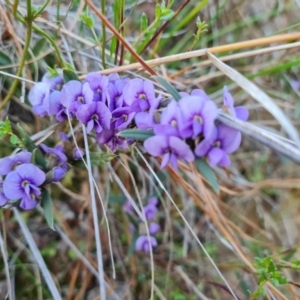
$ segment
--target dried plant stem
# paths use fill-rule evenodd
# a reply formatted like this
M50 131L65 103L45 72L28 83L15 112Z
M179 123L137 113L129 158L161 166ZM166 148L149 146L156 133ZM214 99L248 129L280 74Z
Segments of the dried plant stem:
M90 159L89 148L87 136L86 129L84 125L82 125L83 134L85 147L87 164L88 170L90 188L90 192L92 208L92 212L94 224L95 239L96 243L97 255L98 267L100 286L100 298L101 300L105 300L106 298L106 293L104 275L103 262L101 242L98 217L97 211L97 207L95 195L95 189L94 187L92 171Z
M13 208L13 211L18 223L20 226L25 238L34 257L44 277L46 283L52 295L53 299L57 300L61 300L62 299L58 290L47 267L35 242L22 217L17 208Z
M6 254L6 250L4 240L1 233L1 229L0 231L0 245L1 253L4 265L6 277L7 282L8 294L8 298L11 300L13 300L14 299L11 282L10 277L8 261L8 259Z
M238 119L234 118L227 114L220 112L219 115L218 120L222 123L228 126L238 130L244 134L251 137L256 140L260 142L270 148L284 155L289 158L296 163L300 164L300 151L295 147L290 144L279 139L275 135L247 122L244 122Z
M31 37L32 33L32 26L33 20L31 8L31 0L26 0L27 6L27 16L26 21L27 29L26 34L25 43L18 70L16 76L18 77L22 76L23 72L23 68L24 68L28 52L28 50L30 46ZM8 93L1 104L0 105L0 112L10 100L13 95L14 94L19 82L20 81L16 78L13 82L11 87Z
M135 149L144 162L151 173L158 183L161 188L165 193L175 208L182 219L202 250L224 283L235 300L239 300L235 294L225 278L216 265L211 257L207 251L186 219L174 201L169 193L152 168L148 162L139 150L139 149L135 147Z

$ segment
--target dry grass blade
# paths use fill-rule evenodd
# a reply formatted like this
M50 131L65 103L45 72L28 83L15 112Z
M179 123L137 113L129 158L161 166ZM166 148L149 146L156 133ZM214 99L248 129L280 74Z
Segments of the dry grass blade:
M238 119L232 117L224 113L220 112L218 120L224 124L240 131L244 134L251 137L269 147L291 159L293 161L300 164L300 152L298 149L276 137L275 135L256 126L248 122L244 122Z
M264 106L277 120L286 131L290 137L291 137L300 150L300 143L299 136L297 131L290 121L282 111L267 94L260 89L253 83L238 72L229 66L224 63L219 59L215 56L207 51L207 54L212 63L228 77L232 80L243 89L247 92L256 100Z

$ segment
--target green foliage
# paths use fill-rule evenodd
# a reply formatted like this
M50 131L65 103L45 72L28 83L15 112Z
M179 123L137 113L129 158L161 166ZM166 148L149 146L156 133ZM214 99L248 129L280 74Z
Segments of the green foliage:
M114 158L116 157L116 155L112 153L102 152L90 152L90 161L92 166L100 166L105 164L109 162ZM80 168L85 168L85 166L82 160L78 160L80 161L75 161L73 164L73 166ZM83 157L86 159L86 156Z
M153 76L168 92L172 95L174 99L178 101L182 98L178 91L167 81L163 78L158 76Z
M265 295L264 285L268 282L270 282L274 285L277 286L288 283L288 279L284 276L282 274L271 257L267 257L261 258L257 257L256 256L254 265L257 271L258 275L258 287L251 295L253 299Z
M147 17L145 13L143 13L141 17L141 29L144 33L145 32L148 26L148 21Z
M75 72L73 67L70 65L68 63L66 68L63 68L63 75L64 83L66 83L72 80L76 80L79 81L79 79Z
M81 14L80 19L81 17L81 21L89 28L92 29L94 26L94 20L92 16L93 15L91 15L86 12L86 13Z
M44 211L44 215L48 225L53 231L54 229L53 210L53 206L52 199L49 192L45 189L43 189L42 194L41 206L43 207Z
M198 170L209 183L212 187L214 191L218 194L219 194L219 187L216 175L215 174L211 168L207 163L205 160L199 158L195 160L195 164Z
M23 144L26 148L28 151L32 152L36 147L35 143L34 143L22 127L18 123L17 128L18 131Z
M22 147L23 145L22 141L12 132L12 130L10 122L8 118L6 118L5 121L0 122L0 139L2 139L6 137L7 136L9 136L9 142L13 145L17 147Z
M130 129L126 129L119 133L119 136L126 138L130 138L134 139L138 141L144 141L150 137L154 136L154 135L153 131L148 130Z

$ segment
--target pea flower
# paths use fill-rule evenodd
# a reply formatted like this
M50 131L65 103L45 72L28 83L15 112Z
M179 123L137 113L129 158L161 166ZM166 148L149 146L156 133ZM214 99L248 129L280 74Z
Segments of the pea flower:
M97 72L92 72L86 75L85 82L89 83L89 85L91 89L94 93L94 97L93 100L96 101L100 101L105 102L106 100L106 92L108 85L108 83L109 81L107 76L98 74Z
M60 91L55 91L51 93L49 100L48 109L48 113L50 116L55 115L56 115L56 119L58 122L62 122L68 119L67 114L66 108L62 105L60 101L61 93Z
M114 153L118 147L124 148L124 149L128 147L128 144L126 140L118 135L117 133L119 133L113 127L109 129L104 129L101 133L97 134L96 138L99 144L105 144L109 146Z
M71 112L75 114L80 106L84 104L88 104L93 102L94 97L94 93L90 87L89 83L87 82L83 83L79 82L81 81L71 80L63 86L63 88L60 94L60 98L59 99L62 105Z
M50 88L48 84L44 82L39 82L33 86L28 95L28 99L32 106L34 113L42 117L46 116L48 114L47 107L50 105L48 104L50 93Z
M136 241L135 248L136 251L139 251L150 252L150 247L152 248L157 246L157 240L152 236L150 236L150 245L149 242L148 236L144 235L141 236L140 235Z
M57 70L59 74L58 76L51 77L50 72L46 72L43 76L41 80L41 82L48 84L49 87L52 92L52 90L56 90L60 91L63 85L62 69L57 69Z
M3 191L5 196L10 200L21 200L20 207L26 210L33 209L37 204L36 197L40 196L41 192L39 186L42 185L46 178L45 173L33 164L22 164L15 169L15 171L10 172L6 177L3 183Z
M75 147L73 150L73 156L75 160L78 160L83 159L81 158L85 155L85 151L83 149Z
M136 78L130 81L124 88L123 93L124 101L127 105L131 107L132 111L137 112L141 112L146 111L150 109L150 107L158 107L159 99L155 97L154 86L152 82L148 80L144 80Z
M4 206L9 200L4 194L3 189L3 183L1 179L0 181L0 206Z
M152 235L157 234L160 229L160 228L159 224L158 224L154 222L152 222L151 224L150 222L149 229L149 233Z
M157 205L158 203L157 198L153 197L154 198L150 198L150 200L147 205L144 206L143 209L147 220L152 220L154 219L156 214L158 211ZM157 201L152 201L155 200Z
M118 78L112 82L110 81L108 85L107 92L107 100L108 106L111 112L112 112L116 109L122 107L124 102L123 94L123 90L130 80L129 78Z
M247 121L249 116L249 113L247 109L243 106L234 107L234 100L232 96L228 91L228 90L227 86L224 86L223 91L223 101L224 99L223 109L224 109L229 112L232 116L237 118L243 121Z
M67 157L64 153L64 150L62 146L60 145L58 145L54 148L49 147L42 143L41 145L40 143L40 147L43 152L48 155L49 159L49 167L59 166L63 168L66 171L70 170L69 169L67 162L68 161Z
M29 163L31 159L32 153L25 151L10 157L6 157L1 159L0 162L0 176L6 175L11 171L17 166L21 164L28 163Z
M229 166L231 162L228 155L238 149L240 145L241 141L241 133L238 131L227 126L222 124L217 127L214 127L211 136L207 137L196 146L195 150L195 154L199 157L203 157L203 156L207 157L209 162L211 166L218 165L224 167Z
M209 136L214 127L214 123L218 115L218 110L216 104L208 98L204 91L198 90L191 96L187 96L182 98L178 103L179 109L182 115L182 121L180 131L182 138L191 138L195 139L198 135L202 134L205 136Z
M109 129L110 127L110 123L112 116L111 112L103 102L93 102L91 103L80 106L76 115L79 121L87 126L87 133L92 132L90 131L94 128L96 132L96 133L100 133L103 129Z
M150 154L155 157L163 155L163 158L161 164L161 169L165 168L168 163L172 163L171 164L176 171L178 167L177 159L181 158L189 162L194 161L194 155L190 148L184 141L177 137L173 136L168 136L158 135L149 138L145 140L144 145L145 150Z
M116 109L112 112L112 116L115 128L120 130L122 129L126 129L133 119L136 113L131 111L132 110L128 107L121 107Z

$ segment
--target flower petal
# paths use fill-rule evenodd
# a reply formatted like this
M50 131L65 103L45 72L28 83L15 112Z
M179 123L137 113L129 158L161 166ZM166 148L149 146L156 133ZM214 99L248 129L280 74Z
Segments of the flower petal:
M13 158L7 157L0 159L0 176L7 175L12 169L14 163L12 159Z
M42 184L45 181L46 177L44 172L34 165L29 163L27 164L23 164L17 167L16 170L16 171L21 179L22 180L26 180L30 181L30 183L35 185L38 186Z
M237 118L243 121L247 121L249 117L249 111L243 106L239 106L234 108L236 117Z
M69 110L70 110L71 106L73 103L78 101L78 97L82 95L82 88L83 86L81 82L75 80L71 80L63 86L60 96L60 100L61 104Z
M209 161L210 165L214 166L216 165L222 160L225 153L224 152L222 149L218 148L214 147L216 148L213 148L209 151L208 156Z
M153 156L159 156L165 154L166 151L169 147L168 142L168 138L164 136L154 136L149 138L144 141L144 147L147 152Z
M241 133L238 131L225 125L220 125L218 128L218 132L219 138L221 142L221 146L220 147L228 154L229 154L237 150L239 147L241 143Z
M172 151L177 157L177 158L181 158L187 161L187 162L191 162L194 161L194 157L195 158L193 153L189 146L182 140L180 138L171 136L169 139L169 144Z
M21 199L20 206L21 208L25 210L30 210L36 207L38 203L38 202L30 197L25 196Z
M20 199L25 196L25 194L24 190L21 185L22 185L22 179L19 174L15 171L11 172L10 172L6 177L3 183L3 192L6 197L11 200L16 200Z

